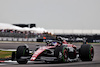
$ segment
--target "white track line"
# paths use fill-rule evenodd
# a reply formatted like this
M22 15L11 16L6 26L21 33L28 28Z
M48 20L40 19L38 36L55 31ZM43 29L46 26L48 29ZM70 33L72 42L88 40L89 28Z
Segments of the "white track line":
M18 64L17 61L13 61L9 60L10 61L5 61L0 63L0 65L7 65Z
M0 64L1 65L8 65L6 64Z
M0 49L0 50L5 51L16 51L16 49Z

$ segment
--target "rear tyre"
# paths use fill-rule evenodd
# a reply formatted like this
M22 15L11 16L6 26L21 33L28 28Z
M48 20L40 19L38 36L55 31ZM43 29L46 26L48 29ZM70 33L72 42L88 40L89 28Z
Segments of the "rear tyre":
M86 44L85 45L81 45L81 47L79 51L80 59L83 61L92 61L94 56L94 49L92 45Z
M19 64L25 64L29 61L26 59L21 59L22 56L27 56L29 53L29 49L25 47L27 46L20 46L17 48L16 55L16 59Z
M14 61L15 59L15 52L12 52L12 55L11 60Z

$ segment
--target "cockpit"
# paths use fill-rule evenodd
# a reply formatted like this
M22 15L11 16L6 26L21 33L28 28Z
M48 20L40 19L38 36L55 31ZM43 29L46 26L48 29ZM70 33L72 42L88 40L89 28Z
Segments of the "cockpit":
M46 42L47 46L51 46L62 45L62 42L60 41L54 40L56 41L48 41Z

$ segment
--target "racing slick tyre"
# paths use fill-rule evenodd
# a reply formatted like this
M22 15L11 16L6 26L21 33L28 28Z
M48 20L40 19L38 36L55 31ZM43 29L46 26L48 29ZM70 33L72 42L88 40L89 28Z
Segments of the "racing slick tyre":
M94 56L94 50L93 46L88 44L83 44L85 45L81 45L81 47L79 51L79 55L81 60L84 61L92 61Z
M11 60L14 61L15 59L15 52L12 52L12 55Z
M25 64L29 61L26 59L21 59L22 56L28 56L29 52L29 49L25 47L27 46L20 46L17 48L16 55L16 59L19 64Z
M68 58L68 53L67 49L63 46L59 46L61 47L56 47L54 53L57 58L58 58L58 62L67 62Z

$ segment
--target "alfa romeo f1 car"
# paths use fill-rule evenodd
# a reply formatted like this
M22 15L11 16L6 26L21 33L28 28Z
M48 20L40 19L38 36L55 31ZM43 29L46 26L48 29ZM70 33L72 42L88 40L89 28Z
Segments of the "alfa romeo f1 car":
M53 62L65 62L76 61L80 60L85 61L92 61L94 56L94 50L93 46L89 44L84 44L80 46L82 47L78 48L74 45L73 44L69 44L64 40L61 38L57 38L59 39L50 42L46 42L46 46L41 46L43 47L38 46L33 53L31 52L33 51L29 50L28 46L18 46L17 51L12 53L12 60L16 59L19 64L25 64L29 61L28 60L34 61L38 61Z

